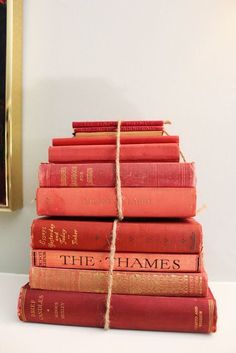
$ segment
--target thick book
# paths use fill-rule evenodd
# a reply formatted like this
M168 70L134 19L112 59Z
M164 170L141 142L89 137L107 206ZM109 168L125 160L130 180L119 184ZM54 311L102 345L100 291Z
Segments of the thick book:
M72 122L72 128L89 127L117 127L118 121L76 121ZM169 123L169 121L157 120L144 120L146 121L140 120L134 120L132 121L123 121L121 122L121 126L163 126L165 122L166 123Z
M167 254L145 253L126 253L128 252L120 253L116 252L114 258L114 270L124 271L171 272L200 272L202 268L202 254ZM37 267L67 268L104 270L109 270L109 252L76 251L62 250L47 250L37 249L32 251L31 255L32 257L32 265Z
M103 145L112 144L116 144L116 135L114 134L110 136L99 135L97 136L91 136L91 134L82 138L79 134L75 139L75 137L63 138L52 138L52 146L59 146L80 145L97 145L99 144ZM179 143L179 136L158 136L146 135L148 136L143 135L139 136L135 135L125 135L121 134L120 139L120 144L129 144L162 143Z
M216 325L217 315L216 302L212 294L209 289L208 297L202 298L160 297L156 296L126 295L119 295L113 294L111 298L110 323L110 328L125 329L153 330L208 333L216 331ZM28 284L21 288L18 303L18 316L20 320L32 322L58 324L98 327L104 327L104 322L106 303L106 295L97 293L87 293L56 291L50 291L31 289Z
M116 153L116 145L74 145L72 146L50 146L48 151L49 157L49 162L60 163L88 162L91 161L98 162L115 161ZM179 162L179 145L176 143L161 143L157 144L122 144L120 147L120 161L135 162Z
M155 220L150 222L146 220L140 221L135 220L129 221L123 221L117 224L116 247L116 252L123 252L170 253L200 253L202 249L202 228L200 224L193 219L185 219L181 220ZM40 218L33 220L31 228L31 246L33 249L76 250L105 251L109 251L111 243L111 238L113 222L110 220L104 220L100 221L96 219L81 220L67 219Z
M152 126L145 125L127 126L122 126L121 124L120 130L121 132L136 131L151 131L155 132L158 131L163 131L163 126L152 125ZM111 126L107 127L103 126L95 127L96 126L91 126L89 127L80 127L74 128L74 132L76 133L85 132L91 133L89 132L115 132L117 131L117 127L113 127Z
M39 168L39 187L115 187L116 183L116 178L115 163L66 163L62 164L58 163L42 163ZM121 187L194 187L196 184L195 170L194 163L169 163L120 163L120 171Z
M38 215L53 216L57 216L116 217L117 215L117 197L115 188L105 188L101 187L99 188L38 188L36 200ZM124 217L135 217L142 218L147 217L154 218L158 217L171 218L186 218L195 216L196 210L196 188L122 188L122 205Z
M113 294L131 294L173 296L187 296L198 297L207 295L208 279L205 271L192 273L165 273L145 272L113 271L113 285L112 290ZM31 267L30 274L30 286L33 288L55 290L89 292L102 293L106 293L108 288L108 271L96 270L62 269L58 268L36 267Z

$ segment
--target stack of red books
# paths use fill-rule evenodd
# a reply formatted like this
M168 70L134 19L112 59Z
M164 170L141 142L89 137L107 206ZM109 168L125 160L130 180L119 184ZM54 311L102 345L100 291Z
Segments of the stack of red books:
M194 163L180 163L179 136L162 136L164 121L127 121L121 123L120 136L120 174L122 197L122 209L124 218L117 226L111 305L109 315L111 328L140 329L191 332L216 332L216 302L208 286L207 275L203 267L202 244L202 226L193 218L196 213L196 181ZM19 318L24 321L104 327L109 276L111 239L114 217L117 217L116 168L115 160L116 156L117 122L73 122L74 137L53 139L49 152L49 163L42 163L39 168L39 187L37 191L37 212L39 216L47 216L33 220L31 236L32 262L30 273L30 282L21 289L18 308Z

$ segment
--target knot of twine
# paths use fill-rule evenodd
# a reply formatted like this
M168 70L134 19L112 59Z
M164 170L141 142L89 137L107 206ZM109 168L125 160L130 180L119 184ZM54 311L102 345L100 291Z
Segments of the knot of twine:
M115 161L116 179L116 189L117 209L118 219L114 220L112 229L111 240L109 259L108 285L107 295L106 302L106 310L104 318L104 329L107 330L110 328L110 321L111 299L113 283L113 273L115 260L116 244L117 230L117 226L118 222L123 220L122 196L121 186L120 169L120 135L121 121L118 121L117 125L116 144L116 157Z

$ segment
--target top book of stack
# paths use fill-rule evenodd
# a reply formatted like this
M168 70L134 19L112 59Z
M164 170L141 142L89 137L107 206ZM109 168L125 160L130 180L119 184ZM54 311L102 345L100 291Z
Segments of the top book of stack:
M115 160L116 156L117 122L109 121L105 122L73 122L74 138L54 138L49 149L48 163L41 164L39 171L39 178L40 186L37 192L37 210L39 215L56 216L80 216L111 217L117 216L116 173L116 167ZM164 217L185 218L194 216L196 212L195 170L193 163L180 163L179 136L163 136L164 121L136 121L130 122L126 121L121 123L120 136L120 173L122 192L123 213L125 217Z

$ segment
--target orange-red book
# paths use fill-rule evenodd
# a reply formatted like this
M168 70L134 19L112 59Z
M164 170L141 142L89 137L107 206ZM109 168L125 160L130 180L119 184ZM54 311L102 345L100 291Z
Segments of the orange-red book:
M93 161L91 162L100 162L115 161L116 153L116 145L71 145L69 146L50 146L48 151L49 155L49 162L56 163L76 163ZM179 145L176 143L151 143L149 144L121 144L120 149L120 161L135 162L146 162L150 161L157 162L179 162Z
M129 253L116 253L114 259L114 270L125 271L178 272L197 272L201 271L202 265L202 258L201 254L170 254L136 253ZM74 251L58 250L32 250L32 262L33 266L45 267L64 268L92 269L97 270L109 270L109 252Z
M115 188L39 188L37 191L37 211L38 215L57 216L82 216L113 217L117 216L117 198ZM122 204L124 217L163 217L186 218L195 216L196 210L196 192L195 188L122 188Z
M113 271L113 281L112 294L129 294L152 295L175 296L187 296L198 297L207 295L208 280L206 272L186 273L171 273L161 272L163 273L147 272ZM36 267L32 267L30 273L30 284L31 288L50 290L76 291L85 292L106 293L108 286L108 271L96 270L62 269L58 268Z

